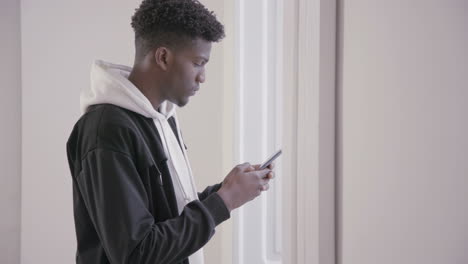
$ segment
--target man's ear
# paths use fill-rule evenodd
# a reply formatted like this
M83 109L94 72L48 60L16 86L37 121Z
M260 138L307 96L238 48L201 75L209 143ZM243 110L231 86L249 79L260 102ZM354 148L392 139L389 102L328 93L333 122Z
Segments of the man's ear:
M171 63L173 54L172 53L168 48L164 47L158 47L154 52L154 59L157 65L163 70L167 70L169 66Z

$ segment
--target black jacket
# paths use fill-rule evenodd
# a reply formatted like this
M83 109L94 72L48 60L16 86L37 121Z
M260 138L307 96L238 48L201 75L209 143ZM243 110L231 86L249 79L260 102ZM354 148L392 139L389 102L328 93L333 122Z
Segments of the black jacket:
M200 199L187 204L180 216L178 213L173 184L159 134L152 120L134 112L109 104L100 104L89 108L76 124L67 142L67 155L73 182L74 213L77 241L76 262L89 264L100 263L188 263L188 257L206 244L213 235L217 225L231 217L223 201L216 192L220 188L221 183L210 187L198 195ZM174 119L170 125L176 130Z

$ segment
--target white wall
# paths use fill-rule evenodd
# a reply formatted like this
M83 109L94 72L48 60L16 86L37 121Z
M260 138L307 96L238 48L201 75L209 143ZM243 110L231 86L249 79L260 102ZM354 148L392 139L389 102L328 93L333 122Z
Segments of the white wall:
M0 263L5 264L19 263L20 253L20 210L21 188L21 77L21 71L20 20L19 16L20 10L20 5L18 0L2 0L0 3L0 32L1 36L0 49L0 79L2 82L0 100L0 173L0 210L1 214L0 225Z
M130 18L140 1L114 1L110 0L94 1L23 0L21 4L22 17L23 85L23 134L22 233L21 263L70 263L74 261L76 243L73 220L71 178L66 160L65 143L74 124L79 117L79 90L89 85L89 71L92 60L98 58L129 65L133 64L133 33L130 26ZM221 102L223 98L222 87L222 45L216 44L213 49L212 57L207 70L208 81L188 106L180 111L181 123L199 187L222 181L225 174L222 170ZM221 247L215 243L221 237L219 232L205 251L207 263L220 263ZM223 4L215 0L203 1L207 7L216 11L222 21Z
M65 144L74 124L79 117L79 90L89 85L89 69L93 58L101 58L127 64L132 63L133 50L130 17L138 1L59 1L49 0L43 1L23 0L21 5L22 17L22 46L23 58L22 62L23 84L23 152L22 215L22 244L21 255L23 264L34 263L73 263L76 246L73 217L71 178L66 157Z
M340 14L342 27L340 49L341 62L339 87L340 101L339 171L340 191L340 264L401 264L430 263L459 264L468 263L468 210L467 201L468 179L468 124L467 120L468 108L468 1L459 0L421 1L408 1L404 0L382 1L367 0L353 1L342 0Z

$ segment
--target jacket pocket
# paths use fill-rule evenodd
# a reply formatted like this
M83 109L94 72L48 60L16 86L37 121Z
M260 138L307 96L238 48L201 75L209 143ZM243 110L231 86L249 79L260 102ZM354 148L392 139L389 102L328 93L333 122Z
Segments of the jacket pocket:
M148 175L147 179L148 183L148 193L149 205L150 211L154 217L156 222L160 222L172 218L172 211L169 202L167 198L165 189L170 187L170 182L163 186L163 176L161 172L158 167L154 163L148 167Z

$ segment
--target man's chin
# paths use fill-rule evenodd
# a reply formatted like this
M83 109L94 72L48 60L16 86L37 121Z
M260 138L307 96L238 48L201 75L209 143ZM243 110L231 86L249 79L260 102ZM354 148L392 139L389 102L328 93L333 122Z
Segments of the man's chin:
M179 107L183 107L188 104L189 100L188 96L187 98L185 98L177 100L170 100L171 102L175 104Z

